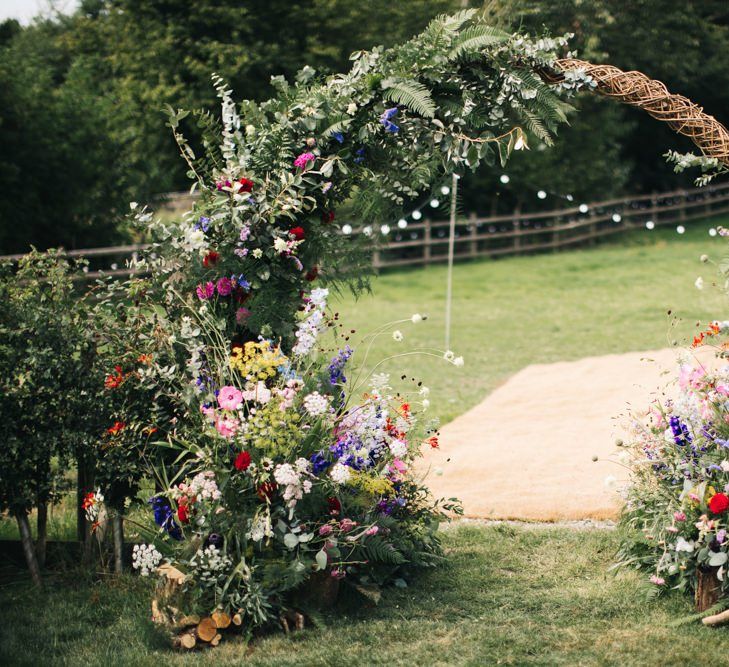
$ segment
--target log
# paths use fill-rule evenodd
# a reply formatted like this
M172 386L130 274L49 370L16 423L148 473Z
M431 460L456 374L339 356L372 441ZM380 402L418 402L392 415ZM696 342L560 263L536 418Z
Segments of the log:
M186 615L179 620L176 625L179 628L184 628L199 625L201 618L197 615Z
M204 642L208 643L213 640L217 633L217 628L212 618L206 617L200 621L196 629L197 638Z
M215 624L216 628L220 629L224 629L230 626L232 621L231 617L227 613L220 611L216 611L210 616Z
M697 575L695 594L695 604L697 612L702 612L716 604L721 596L721 583L717 577L718 567L704 566L700 566L697 570Z
M239 613L237 613L233 615L232 619L232 623L237 626L241 626L243 621L243 616Z
M182 648L189 650L193 649L196 645L196 639L194 634L190 632L175 636L174 643L175 647Z
M720 625L725 623L729 623L729 609L714 615L703 618L702 621L703 624L709 626L715 626Z
M214 638L210 641L210 645L213 647L218 646L223 636L219 633L217 633Z

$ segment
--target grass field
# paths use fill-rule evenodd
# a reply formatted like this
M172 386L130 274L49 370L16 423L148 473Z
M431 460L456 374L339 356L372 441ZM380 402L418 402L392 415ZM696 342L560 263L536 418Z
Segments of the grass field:
M563 253L459 263L454 268L452 350L465 358L465 366L459 369L432 358L414 357L388 365L393 374L399 375L402 368L421 378L431 389L432 413L446 422L475 404L516 371L528 365L581 358L585 356L664 348L674 340L685 343L698 320L717 319L725 312L726 297L711 285L717 274L715 266L701 264L698 257L705 253L718 260L724 256L726 242L718 237L710 238L706 231L718 221L694 223L683 236L671 230L634 232L614 244ZM389 335L380 337L370 357L375 361L404 350L408 345L443 348L446 271L444 265L382 274L373 283L373 293L355 301L345 297L338 306L343 322L363 333L389 321L409 317L413 312L427 313L430 319L421 325L400 324L405 340L397 345ZM683 320L675 327L670 327L669 308ZM707 285L700 292L693 286L698 275L702 275Z
M185 655L170 652L166 641L148 621L149 581L128 577L119 581L85 582L72 572L63 575L42 595L27 592L24 581L0 588L0 665L104 665L243 665L271 667L329 665L589 665L652 666L722 664L729 651L729 632L705 628L696 622L673 628L674 621L692 613L689 599L676 595L648 603L643 578L630 571L614 575L608 571L617 542L616 532L602 529L588 531L550 527L475 526L471 524L448 529L444 536L449 555L446 565L424 573L412 588L388 590L377 608L350 605L333 610L323 626L292 636L276 635L254 642L250 648L231 640L211 652Z

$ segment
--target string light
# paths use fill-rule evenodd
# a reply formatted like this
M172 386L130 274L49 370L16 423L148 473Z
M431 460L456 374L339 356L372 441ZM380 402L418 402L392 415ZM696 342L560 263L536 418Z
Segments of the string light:
M408 225L407 220L406 220L403 218L399 220L397 224L398 228L403 229L405 229L407 226Z
M347 235L351 234L353 230L351 225L347 224L344 224L341 229L343 234Z
M510 181L510 177L506 174L502 174L499 179L502 184L508 184Z
M415 210L412 214L412 218L415 220L419 220L422 218L422 214L419 210Z
M685 228L683 225L679 225L678 227L677 225L676 232L679 234L684 234L685 230Z
M363 228L363 233L368 237L372 235L372 228L371 226L367 226Z
M617 223L621 222L622 218L620 214L616 213L615 212L612 216L612 221L616 223Z
M450 193L450 189L449 186L445 185L444 185L440 188L440 192L444 195L448 195Z
M714 228L710 228L708 232L711 237L715 237L717 234L717 230Z
M584 214L588 212L589 211L589 207L587 204L583 203L579 205L578 209L580 213Z
M646 229L651 230L653 230L655 226L654 222L652 220L648 220L645 224Z
M380 230L383 235L385 235L389 234L390 230L390 226L386 224L385 224L381 226Z
M542 200L546 199L547 195L547 193L543 190L539 190L537 193L537 197L541 200Z
M440 204L439 200L434 198L430 202L430 206L433 208L437 208Z
M573 195L571 194L567 194L565 198L566 198L568 202L569 200L571 203L574 199Z

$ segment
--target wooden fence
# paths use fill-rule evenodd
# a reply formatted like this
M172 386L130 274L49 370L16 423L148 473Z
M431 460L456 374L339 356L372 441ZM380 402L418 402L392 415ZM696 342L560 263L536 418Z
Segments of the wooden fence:
M524 213L517 211L509 215L479 217L474 214L457 219L455 231L455 258L460 259L521 254L548 251L568 247L593 244L599 239L637 228L645 228L646 223L652 222L654 227L682 224L690 220L703 219L729 213L729 182L707 187L600 201L546 212ZM373 253L373 264L376 269L392 267L426 265L447 260L449 221L425 219L421 222L410 223L406 228L393 227ZM135 254L147 248L144 244L118 246L67 251L69 256L88 258L91 264L87 277L91 279L103 276L126 276L131 274L126 262ZM17 260L23 255L8 255L0 258ZM363 234L363 229L354 229L353 234ZM186 202L190 200L172 193Z

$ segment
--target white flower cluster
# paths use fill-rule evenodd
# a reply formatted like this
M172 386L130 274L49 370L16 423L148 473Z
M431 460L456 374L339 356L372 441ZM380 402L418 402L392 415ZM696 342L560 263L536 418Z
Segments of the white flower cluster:
M264 405L270 401L272 394L271 390L267 388L263 381L259 381L256 383L250 382L246 384L246 389L242 392L243 400L250 403L256 402Z
M209 585L215 585L218 581L221 575L226 575L232 565L232 561L214 545L210 545L204 549L198 549L195 555L190 561L190 565L195 571L196 577L202 584Z
M309 302L304 310L309 316L299 324L296 333L297 342L292 351L295 356L303 356L309 353L316 342L316 340L323 327L324 321L324 311L326 307L326 300L329 293L328 289L322 288L316 288L310 293Z
M393 439L389 444L390 451L394 457L399 458L404 458L408 451L407 444L403 441L399 439Z
M304 407L309 414L314 417L319 416L327 412L329 405L330 397L322 395L318 392L315 391L305 397L303 401Z
M350 479L351 475L351 471L349 467L339 462L332 467L330 474L331 479L337 484L343 485Z
M185 251L189 253L196 251L203 251L207 246L207 241L204 233L201 228L196 229L191 224L184 229L182 241L182 246Z
M133 561L133 569L139 570L140 575L146 577L154 573L157 567L162 560L162 556L153 545L138 544L133 547L132 559Z
M273 537L273 530L271 524L270 516L267 514L257 517L253 522L251 528L248 534L249 539L256 542L260 541L265 537Z
M213 471L206 471L197 474L189 484L181 483L178 488L185 495L191 498L195 497L201 500L210 500L215 501L220 499L222 495L215 480L215 475Z
M285 463L277 465L274 471L274 478L279 485L284 487L283 497L289 507L294 507L298 500L302 499L303 495L309 493L312 487L312 481L301 477L310 473L311 465L307 459L298 458L293 466L289 463Z

